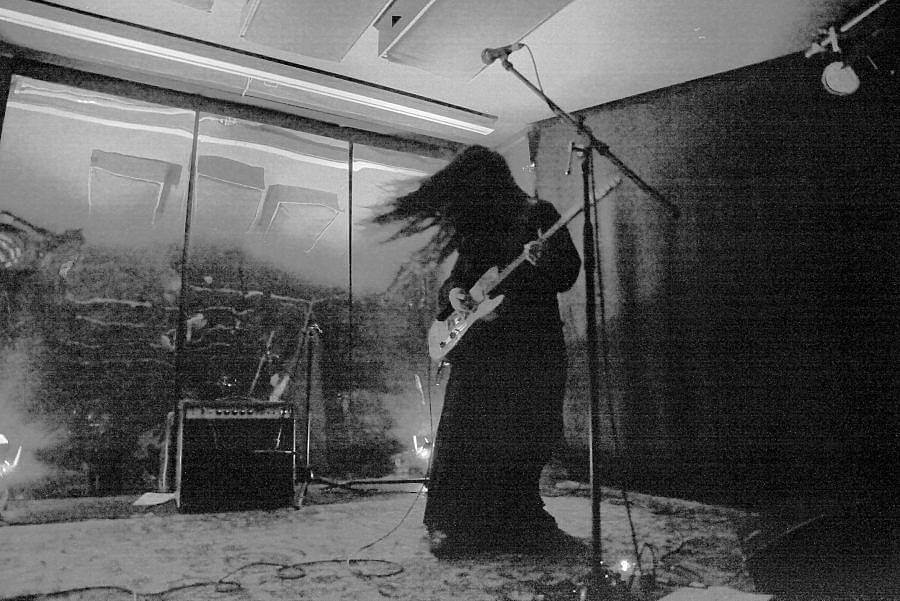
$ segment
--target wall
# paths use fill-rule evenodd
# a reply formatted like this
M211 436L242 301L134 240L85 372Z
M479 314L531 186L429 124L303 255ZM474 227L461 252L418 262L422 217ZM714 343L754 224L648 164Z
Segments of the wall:
M608 480L655 493L757 506L775 499L810 505L850 502L886 490L887 466L895 453L896 415L890 400L897 301L895 227L897 192L897 81L866 80L858 93L841 98L825 94L819 80L823 63L797 55L584 111L587 124L610 150L682 212L679 219L627 180L600 204L598 230L606 332L609 337L609 370L600 369L610 392L602 392L599 470ZM569 142L580 140L570 125L552 119L538 125L537 193L564 207L582 199L578 157L571 175L565 175ZM570 442L585 448L588 411L580 346L574 343L567 419ZM580 283L563 301L575 342L583 339L584 286ZM603 158L597 160L596 187L601 189L616 172ZM613 445L609 415L615 416L620 445ZM581 238L579 224L572 224L573 237Z

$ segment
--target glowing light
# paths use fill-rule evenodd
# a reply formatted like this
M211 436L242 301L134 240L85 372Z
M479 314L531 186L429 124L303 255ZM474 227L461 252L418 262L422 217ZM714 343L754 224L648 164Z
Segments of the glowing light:
M829 93L840 96L844 96L849 95L857 91L860 85L860 81L858 76L852 67L840 61L835 61L826 66L823 71L822 82L824 87Z
M628 573L633 569L633 565L628 559L623 559L619 561L618 567L620 572L624 573Z
M427 437L423 437L422 444L419 444L418 436L414 435L413 438L413 445L416 455L425 460L429 459L431 455L433 444Z
M125 50L136 55L160 59L170 63L204 68L214 72L247 79L243 95L247 95L252 82L259 82L262 87L273 91L263 93L292 104L290 94L276 94L273 90L284 89L291 90L307 96L317 103L339 101L349 104L348 113L363 107L390 114L402 116L486 136L495 130L479 121L495 121L493 117L466 114L465 116L478 121L474 122L446 114L449 109L456 115L456 110L436 106L436 112L404 104L305 79L293 77L199 55L176 49L100 31L35 15L31 15L0 7L0 20L21 26L96 45Z
M0 465L0 478L4 477L14 471L18 464L21 454L22 448L23 447L19 446L17 453L12 463L5 459Z

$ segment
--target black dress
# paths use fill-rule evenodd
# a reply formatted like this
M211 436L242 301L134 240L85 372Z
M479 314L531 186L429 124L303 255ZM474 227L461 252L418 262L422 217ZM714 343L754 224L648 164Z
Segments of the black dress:
M537 527L556 527L552 518L544 511L539 486L540 472L562 439L567 360L557 295L573 286L578 276L582 261L565 227L547 242L537 267L525 262L495 290L506 297L491 321L483 320L472 326L450 355L451 368L435 443L424 521L430 531L486 537ZM534 239L559 219L559 214L549 202L532 200L508 231L461 239L457 261L448 280L441 286L439 319L453 313L446 294L455 286L468 291L491 266L505 267L521 252L525 243Z

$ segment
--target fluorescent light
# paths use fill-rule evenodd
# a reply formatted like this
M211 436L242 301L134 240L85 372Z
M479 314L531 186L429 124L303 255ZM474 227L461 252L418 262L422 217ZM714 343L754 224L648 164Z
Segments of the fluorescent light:
M99 31L42 17L0 8L0 18L14 24L37 29L66 37L133 52L143 55L192 66L198 66L222 73L248 78L248 85L253 80L279 85L328 98L379 110L481 135L487 135L493 132L493 128L445 115L341 89L219 60Z
M10 100L6 107L63 118L74 119L98 125L176 136L193 140L193 132L182 129L133 123L118 120L95 117L72 111L47 106L24 103ZM200 134L197 141L207 144L247 148L260 152L281 156L296 161L342 170L347 170L347 161L339 161L296 152L272 146L245 141L235 140ZM411 178L426 177L428 172L366 160L353 159L353 168L355 172L367 169L389 172Z

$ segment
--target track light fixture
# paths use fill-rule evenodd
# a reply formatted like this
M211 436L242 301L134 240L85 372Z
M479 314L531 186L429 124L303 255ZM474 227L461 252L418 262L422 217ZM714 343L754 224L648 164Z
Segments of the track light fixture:
M834 95L845 96L856 92L860 86L860 79L853 65L857 60L866 54L865 49L857 48L851 53L845 53L840 44L841 39L847 32L890 0L878 0L877 2L859 14L838 27L832 25L827 28L819 28L820 37L804 52L807 59L818 54L828 52L842 55L840 59L833 60L827 64L823 70L821 81L826 91Z
M835 95L842 96L848 95L856 92L860 85L860 80L857 74L851 65L840 61L835 61L828 64L823 70L822 79L823 86L827 92Z

